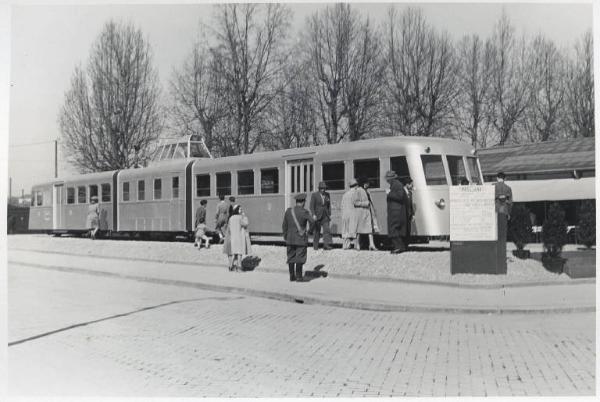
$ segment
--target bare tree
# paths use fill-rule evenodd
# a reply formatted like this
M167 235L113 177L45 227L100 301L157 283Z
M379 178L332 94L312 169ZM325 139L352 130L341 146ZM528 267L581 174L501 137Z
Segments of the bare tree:
M244 4L229 4L216 6L214 33L216 44L211 50L216 71L223 81L222 89L226 103L226 111L231 122L224 122L218 132L219 139L213 139L225 154L240 154L251 153L260 145L263 134L260 122L264 118L263 114L275 97L279 89L276 85L281 82L280 76L286 61L285 42L290 16L289 10L285 5L272 3L264 5L248 3Z
M138 162L143 162L148 158L151 142L157 138L161 128L162 116L158 102L159 89L156 72L152 66L152 60L150 48L141 31L132 26L111 21L107 23L93 46L86 72L80 66L75 69L71 82L71 86L65 95L65 100L58 118L61 133L69 160L80 172L102 171L132 167Z
M527 50L524 39L518 42L515 38L515 31L504 11L501 17L495 26L492 38L492 109L490 117L497 134L497 144L502 145L509 141L518 122L520 122L529 103L529 83L531 79L531 70Z
M465 135L474 147L485 147L490 129L489 111L491 86L490 88L492 50L490 41L484 42L478 35L464 36L458 45L458 62L459 66L457 78L458 94L455 106L455 123L459 132L459 138Z
M338 3L312 15L308 21L306 45L315 87L315 97L317 101L319 115L326 143L338 143L344 136L342 124L342 120L346 111L344 107L343 94L344 77L347 73L352 37L357 22L349 4Z
M271 103L268 113L266 132L263 142L263 148L270 150L275 150L302 147L317 143L318 129L314 104L311 100L312 93L309 82L309 75L306 63L296 65L287 65L284 77L285 85L281 84L281 90L277 95L275 101Z
M421 10L416 8L408 8L399 16L394 7L390 8L387 26L387 49L386 60L388 67L387 81L390 98L387 103L391 107L387 112L392 124L392 132L402 135L421 135L425 136L446 135L444 131L452 115L452 105L456 95L456 65L452 44L448 35L435 32L427 23Z
M591 137L595 135L594 114L594 90L593 57L592 32L588 29L575 46L575 59L569 63L567 77L566 107L567 113L565 120L565 126L571 137Z
M524 123L526 140L530 142L546 141L557 138L563 113L563 102L565 91L565 64L562 56L553 42L539 34L531 43L532 67L530 102L525 110Z
M207 148L216 155L221 154L214 143L215 130L218 122L226 116L225 109L225 102L222 95L223 83L223 77L217 73L217 69L208 46L203 42L197 42L188 57L185 61L180 70L175 70L170 85L170 92L172 100L171 119L178 131L185 134L201 134L204 138Z
M381 87L383 78L384 68L382 57L382 45L378 32L373 29L368 18L360 23L356 30L352 35L348 58L344 70L343 79L343 102L345 114L347 118L348 136L349 141L355 141L371 134L377 125L380 103L382 94Z

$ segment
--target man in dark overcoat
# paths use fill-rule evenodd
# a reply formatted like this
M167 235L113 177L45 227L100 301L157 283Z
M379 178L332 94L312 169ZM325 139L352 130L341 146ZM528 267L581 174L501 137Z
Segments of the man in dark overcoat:
M402 184L394 171L388 171L385 176L386 181L389 183L390 187L387 194L387 208L388 234L393 246L392 254L398 254L406 251L405 239L407 235L407 221L406 202L407 198Z
M404 189L406 196L405 208L406 212L406 227L406 236L404 240L405 247L407 248L410 243L410 238L412 227L412 222L415 214L415 210L413 196L413 180L409 177L407 177L402 180Z
M305 209L306 194L300 194L295 197L296 205L287 209L285 212L282 227L283 235L287 248L287 260L290 277L290 281L304 281L302 270L303 266L306 262L308 237L307 228L307 224L314 224L314 220L308 210Z
M506 240L507 230L508 225L507 223L510 218L510 215L512 207L513 198L512 193L512 189L504 182L505 178L505 174L502 172L497 173L497 182L494 183L495 189L495 208L498 218L498 238L504 241Z
M318 250L319 246L319 242L321 227L323 231L323 250L331 250L331 241L332 241L330 232L331 206L330 196L326 189L326 182L320 182L318 186L319 191L311 194L310 206L310 210L315 223L313 229L313 249Z

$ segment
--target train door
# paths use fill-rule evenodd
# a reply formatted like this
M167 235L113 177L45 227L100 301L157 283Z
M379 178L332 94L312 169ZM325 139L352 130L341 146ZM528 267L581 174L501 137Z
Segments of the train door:
M303 193L307 193L307 203L311 192L313 192L315 187L314 176L315 175L313 159L304 159L300 160L286 161L285 190L285 195L286 209L295 204L294 197L298 194Z
M52 200L53 212L53 230L56 230L64 228L63 206L64 202L64 191L63 193L64 185L62 184L55 184L53 187L53 196Z

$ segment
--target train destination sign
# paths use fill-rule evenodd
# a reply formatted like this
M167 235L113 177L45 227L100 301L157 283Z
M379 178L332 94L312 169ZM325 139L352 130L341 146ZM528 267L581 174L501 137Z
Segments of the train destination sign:
M497 241L497 220L495 211L494 194L494 186L486 185L472 185L468 186L450 186L450 241Z

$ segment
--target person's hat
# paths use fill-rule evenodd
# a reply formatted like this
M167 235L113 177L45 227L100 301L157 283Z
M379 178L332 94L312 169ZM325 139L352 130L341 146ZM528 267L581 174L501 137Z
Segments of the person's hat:
M393 171L387 171L385 175L385 179L394 179L398 177L396 173Z
M353 187L358 185L358 184L357 180L353 178L349 182L349 187Z
M322 182L319 182L318 187L318 189L326 189L327 187L326 183L324 181L320 181Z
M505 179L506 176L504 172L500 171L502 172L498 172L497 175L498 178Z
M300 202L305 201L306 197L306 194L302 193L300 194L299 194L294 197L297 202Z

